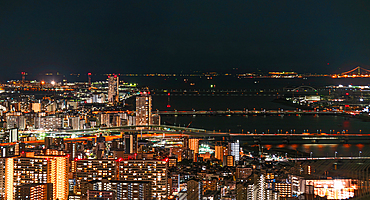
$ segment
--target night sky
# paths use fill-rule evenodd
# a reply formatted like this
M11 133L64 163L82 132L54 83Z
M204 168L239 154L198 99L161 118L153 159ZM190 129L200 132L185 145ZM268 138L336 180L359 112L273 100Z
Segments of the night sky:
M353 68L357 65L370 68L370 1L296 1L265 1L261 0L247 1L207 1L203 0L191 1L124 1L94 1L20 1L0 1L0 64L2 71L0 79L17 78L22 70L32 74L51 71L58 71L62 73L117 73L182 72L187 73L195 70L208 71L227 71L237 68L243 72L279 70L303 72L331 73Z

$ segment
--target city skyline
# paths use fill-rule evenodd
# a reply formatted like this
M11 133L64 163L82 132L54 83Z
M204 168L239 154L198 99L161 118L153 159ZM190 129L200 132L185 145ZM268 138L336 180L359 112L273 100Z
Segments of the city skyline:
M370 18L369 14L370 2L361 0L347 1L256 1L140 1L46 1L9 1L0 3L0 117L0 188L0 200L237 200L335 199L370 198L370 83L370 45Z

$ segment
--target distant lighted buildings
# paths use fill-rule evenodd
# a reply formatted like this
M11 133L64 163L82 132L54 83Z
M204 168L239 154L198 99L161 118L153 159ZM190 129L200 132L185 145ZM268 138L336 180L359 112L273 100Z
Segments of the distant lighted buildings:
M114 76L108 76L108 103L112 105L118 102L119 100L119 77L116 75L112 75Z
M152 120L152 98L150 95L146 94L142 95L144 96L137 96L136 99L136 125L138 126L147 125L151 125L153 121Z
M269 72L269 76L272 78L293 78L298 77L298 74L295 72Z
M35 118L35 127L36 129L51 130L58 129L62 128L62 121L63 119L59 117L55 116L40 116Z

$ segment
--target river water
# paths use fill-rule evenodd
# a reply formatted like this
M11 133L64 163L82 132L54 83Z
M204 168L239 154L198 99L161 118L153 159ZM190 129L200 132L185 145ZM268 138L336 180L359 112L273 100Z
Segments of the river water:
M179 126L187 126L197 128L201 128L223 132L240 133L254 132L261 133L275 133L279 132L288 133L301 133L305 132L316 133L320 132L329 133L343 132L352 133L370 133L370 122L366 122L359 119L340 116L319 116L307 115L303 116L289 115L283 116L162 116L162 124L169 124ZM273 102L276 96L171 96L153 95L153 110L230 110L254 109L258 110L265 109L296 109L285 105ZM200 79L198 82L194 81L196 87L191 87L187 85L180 87L182 89L209 89L209 83L222 86L221 89L281 89L285 87L296 87L302 85L308 85L318 88L322 88L328 85L337 85L341 84L348 85L370 85L368 79L333 79L325 77L324 78L294 79L256 79L242 80L238 79L210 80ZM314 157L333 156L336 151L338 156L358 156L360 151L362 156L370 156L370 144L304 144L282 144L280 145L264 145L265 148L282 148L296 150L300 152L312 153ZM169 89L174 89L178 80L172 79L162 80L156 83L156 88ZM170 109L166 106L170 104Z

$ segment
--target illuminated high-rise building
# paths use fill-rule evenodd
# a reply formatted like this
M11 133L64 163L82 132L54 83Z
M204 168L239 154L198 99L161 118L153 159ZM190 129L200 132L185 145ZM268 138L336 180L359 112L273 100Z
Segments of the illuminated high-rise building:
M224 146L220 145L216 145L215 148L215 158L221 161L222 163L223 161L223 159L225 155L228 155L228 148Z
M167 162L164 160L124 160L119 163L119 181L149 181L151 185L151 191L152 199L159 200L167 199L168 194L167 193L167 183L168 179L167 174Z
M275 190L279 191L281 199L282 198L288 198L292 197L292 187L291 183L283 182L276 182L274 185Z
M111 180L115 180L117 176L116 175L117 170L116 169L116 165L117 161L112 159L84 159L80 160L76 159L76 174L75 172L76 178L77 194L82 195L86 195L88 188L88 187L87 183L91 181L98 180L106 179Z
M79 130L80 128L80 117L69 117L68 120L69 126L74 130Z
M238 183L236 186L236 200L246 200L247 198L247 189L248 185L242 183Z
M138 141L137 134L135 133L126 133L123 135L124 143L124 150L126 154L132 154L137 153L138 149Z
M256 187L255 193L255 197L260 200L265 200L266 198L266 184L265 175L262 173L258 175L254 174L257 176L253 179L255 179L255 184L257 188Z
M46 130L53 129L51 130L62 128L62 118L54 116L45 116L41 117L36 117L35 120L35 128L38 129L42 129Z
M5 181L5 198L8 200L18 199L15 196L14 189L25 184L46 183L52 183L53 187L53 199L65 200L68 199L68 195L67 168L67 156L38 156L28 155L26 152L26 157L16 157L6 158Z
M225 157L224 155L223 162L223 166L231 166L229 167L235 166L235 160L234 156L230 155L226 155Z
M194 155L195 154L199 153L199 140L201 139L194 138L190 138L189 141L188 145L189 145L190 150L193 150L194 151Z
M8 130L9 132L9 138L8 136L9 142L17 142L19 140L19 136L18 129L16 128L15 128Z
M26 127L26 120L25 116L13 115L8 115L6 118L7 125L7 129L11 129L16 128L22 130L24 130Z
M53 184L49 183L34 183L32 184L26 184L16 187L16 189L15 198L18 200L53 200Z
M92 190L88 190L87 193L87 200L110 200L115 199L116 195L114 191Z
M131 199L136 200L134 199L141 200L150 200L152 199L151 190L151 182L149 181L117 181L119 180L109 181L105 179L101 181L94 181L92 182L94 191L115 191L116 199L117 200L127 200Z
M239 161L240 157L240 147L239 140L238 140L234 142L230 142L229 145L229 155L230 155L234 156L234 160L237 161Z
M193 179L195 180L191 180L187 181L187 200L200 200L202 199L203 191L203 186L202 181Z
M149 95L145 94L142 96L137 96L136 99L136 124L137 126L146 125L151 125L152 123L152 97Z
M4 158L0 158L0 199L4 199L5 195L5 181L6 167L5 162L6 164L6 159Z
M108 76L108 103L110 104L114 104L118 102L119 100L119 77L116 75L112 76Z

